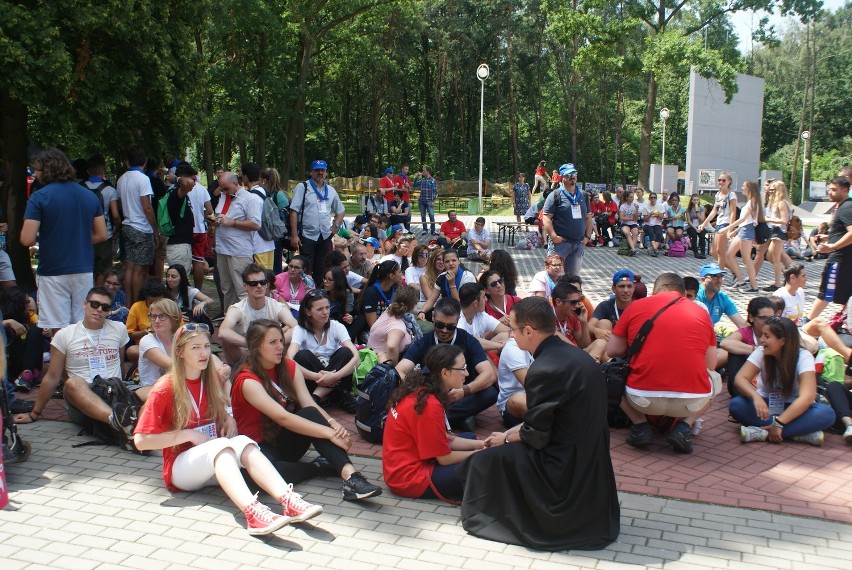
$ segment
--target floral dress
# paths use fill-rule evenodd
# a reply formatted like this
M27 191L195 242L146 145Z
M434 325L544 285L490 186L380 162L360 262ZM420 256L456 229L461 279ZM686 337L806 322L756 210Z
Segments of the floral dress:
M530 189L529 184L517 182L513 185L514 201L514 215L524 215L530 206Z

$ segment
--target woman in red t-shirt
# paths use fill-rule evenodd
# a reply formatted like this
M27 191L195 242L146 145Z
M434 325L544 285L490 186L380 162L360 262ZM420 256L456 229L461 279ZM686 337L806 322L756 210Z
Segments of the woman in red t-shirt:
M506 293L505 280L497 271L487 270L480 275L479 280L479 284L485 289L487 300L485 310L487 314L499 320L508 326L509 319L508 315L513 305L520 300L520 298Z
M447 431L445 409L449 405L448 392L453 389L461 389L468 374L463 349L455 345L441 344L430 349L424 360L426 374L416 371L410 372L391 397L384 431L382 460L384 480L394 494L414 498L439 498L448 502L456 502L461 500L463 489L454 466L485 446L483 441L455 437Z
M358 500L381 494L381 489L367 481L353 466L346 452L351 444L350 436L346 429L316 403L307 388L302 372L293 360L284 357L284 335L278 322L261 318L250 325L246 335L248 354L245 363L235 376L231 393L231 400L239 433L257 441L263 453L286 479L296 483L321 474L340 476L343 480L343 499ZM299 462L312 444L321 456L311 463Z
M309 504L284 481L275 468L250 438L238 435L236 421L225 411L226 399L211 360L209 328L202 324L187 324L177 330L173 346L174 356L170 372L159 380L151 391L135 430L134 443L139 450L163 449L163 479L169 491L193 491L218 482L223 490L245 515L249 534L258 535L271 533L293 522L301 522L322 512L322 507ZM253 480L283 505L283 515L277 515L258 501L249 489L241 473L240 468L245 468Z
M535 194L536 190L543 192L549 188L546 169L546 161L542 160L538 165L534 176L535 180L534 185L532 190L532 194Z

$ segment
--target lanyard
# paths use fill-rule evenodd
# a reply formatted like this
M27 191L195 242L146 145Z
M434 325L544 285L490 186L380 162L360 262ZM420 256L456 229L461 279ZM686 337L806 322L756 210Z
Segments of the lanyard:
M454 345L456 340L457 332L458 334L458 328L454 333L453 338L447 343L446 344ZM441 344L438 339L437 337L438 336L433 333L433 337L435 341L435 345L437 345Z
M319 201L324 201L328 200L328 188L327 184L323 183L323 193L320 192L315 183L311 178L309 183L314 191Z
M619 317L619 311L617 306L617 302L618 301L614 300L614 308L616 321L618 321Z
M96 343L89 334L88 330L81 323L81 327L83 332L87 339L92 345L92 346L97 354L100 351L99 348L103 330L102 328L98 330L98 337Z
M507 305L507 297L504 296L503 304L503 308L502 309L496 306L492 300L491 299L489 303L493 309L504 316L508 316L508 315L505 309Z
M204 382L200 381L199 396L197 403L188 387L187 386L187 390L190 400L193 409L199 422L201 421L200 410L199 408L203 400Z
M384 302L387 307L391 304L391 301L382 289L379 282L375 282L373 285L377 290L379 295ZM393 298L395 291L395 286L392 286L390 292L390 297Z
M136 171L145 174L145 173L142 167L136 166L131 166L129 169L129 171Z
M572 206L578 206L580 198L579 196L579 192L575 191L573 195L567 192L563 187L561 190L563 195L568 199Z

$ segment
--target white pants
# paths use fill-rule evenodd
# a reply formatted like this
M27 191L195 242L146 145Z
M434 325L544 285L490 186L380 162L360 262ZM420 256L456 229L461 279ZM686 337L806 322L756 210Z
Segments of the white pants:
M241 468L245 467L240 460L245 449L251 445L258 445L252 439L243 435L239 435L232 438L217 438L191 448L179 454L173 465L172 472L172 483L177 487L186 491L193 491L208 486L217 484L215 475L214 462L215 458L222 452L229 449L235 453L238 463Z

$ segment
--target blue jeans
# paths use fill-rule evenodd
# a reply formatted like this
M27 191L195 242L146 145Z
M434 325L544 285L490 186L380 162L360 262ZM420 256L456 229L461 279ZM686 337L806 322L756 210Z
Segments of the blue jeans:
M826 429L835 422L835 414L831 407L815 402L798 417L786 424L782 430L782 437L788 439L799 435L803 435ZM753 401L742 396L737 396L731 399L729 406L729 412L738 422L746 426L755 426L764 427L771 424L771 417L765 421L757 417Z
M418 208L420 213L422 225L422 228L425 232L426 228L426 214L428 213L431 224L431 232L433 233L436 231L435 226L435 222L434 203L420 200L418 202Z
M498 396L498 389L494 384L485 389L470 395L453 404L447 409L446 413L448 420L452 426L459 425L465 418L477 415L495 404Z
M564 241L558 244L554 244L550 238L548 238L548 255L555 254L560 255L565 261L564 271L565 275L578 276L580 275L585 248L582 241Z

